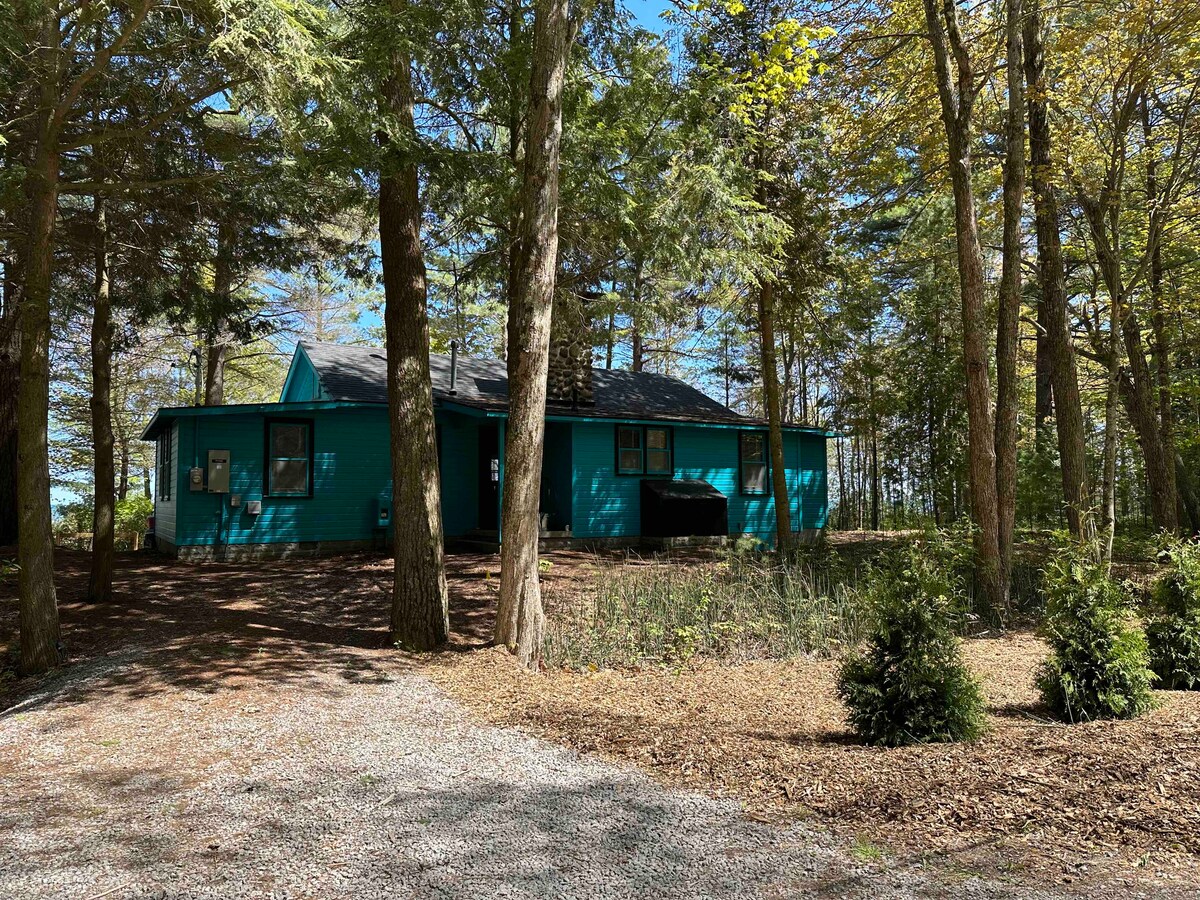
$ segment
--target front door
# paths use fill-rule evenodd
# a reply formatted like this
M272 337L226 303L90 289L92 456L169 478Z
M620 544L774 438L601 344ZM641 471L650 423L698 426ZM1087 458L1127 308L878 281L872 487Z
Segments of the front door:
M481 425L478 430L478 458L479 462L478 483L479 508L478 513L478 527L485 531L498 531L499 487L499 448L498 429L496 425Z

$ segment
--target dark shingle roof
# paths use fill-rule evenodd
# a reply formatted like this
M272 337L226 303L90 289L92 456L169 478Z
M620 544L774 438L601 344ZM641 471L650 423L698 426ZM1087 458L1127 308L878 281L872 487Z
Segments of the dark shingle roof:
M593 368L595 405L578 407L579 415L612 418L638 418L740 424L754 424L755 420L739 415L681 380L662 374ZM381 403L387 400L386 354L381 348L302 341L302 347L316 370L329 399ZM508 382L506 364L502 361L458 357L456 394L450 395L450 356L430 354L434 401L450 401L487 410L506 410L508 405ZM548 412L571 415L574 411L569 404L550 403Z

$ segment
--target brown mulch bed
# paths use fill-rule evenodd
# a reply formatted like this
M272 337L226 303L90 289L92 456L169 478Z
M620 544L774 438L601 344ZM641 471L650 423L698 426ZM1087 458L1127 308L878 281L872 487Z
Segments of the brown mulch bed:
M990 711L990 732L977 743L886 750L861 746L847 727L834 688L835 663L827 660L771 661L703 665L679 671L525 673L495 650L447 659L433 677L492 723L523 726L580 750L628 760L665 782L741 798L753 814L771 817L799 817L853 837L881 842L893 853L920 858L931 855L962 869L1038 879L1049 877L1089 893L1103 883L1120 895L1120 883L1200 884L1200 694L1158 692L1159 708L1141 720L1063 726L1047 720L1032 686L1032 671L1045 654L1044 644L1028 633L966 641L966 657L982 677Z

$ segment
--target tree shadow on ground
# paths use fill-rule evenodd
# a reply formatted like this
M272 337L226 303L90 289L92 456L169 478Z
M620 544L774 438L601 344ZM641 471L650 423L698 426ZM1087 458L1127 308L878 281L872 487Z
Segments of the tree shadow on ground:
M118 554L113 601L99 605L86 600L90 553L56 550L56 580L66 666L39 678L0 679L0 711L25 698L22 709L56 698L81 702L98 692L115 692L134 699L167 686L205 692L232 691L264 680L284 684L309 680L315 673L340 672L349 681L377 680L406 657L388 645L392 584L391 559L365 554L334 558L244 563L188 564L147 553ZM464 554L447 557L451 588L451 648L478 646L490 637L495 591L471 587L467 575L498 568L494 555ZM0 580L0 648L9 643L14 664L17 641L16 576ZM78 677L87 662L88 678Z
M361 896L386 891L406 896L474 897L485 896L700 897L791 896L843 898L887 896L946 897L945 886L859 865L849 866L811 831L786 831L741 817L734 808L701 807L675 794L643 789L625 779L601 775L557 785L523 772L510 781L484 777L451 777L441 783L414 782L401 765L373 779L336 778L317 767L285 780L262 776L219 791L181 789L167 772L124 772L119 785L125 805L147 813L113 823L104 812L88 825L104 827L105 842L88 847L81 867L98 875L93 889L118 898L145 896L147 890L167 890L169 896L189 896L197 890L222 891L231 898L255 894L253 879L268 877L280 896ZM43 879L64 865L61 853L21 855L1 878ZM83 826L77 811L62 811L39 823L41 830ZM973 896L991 899L1005 894L978 887Z

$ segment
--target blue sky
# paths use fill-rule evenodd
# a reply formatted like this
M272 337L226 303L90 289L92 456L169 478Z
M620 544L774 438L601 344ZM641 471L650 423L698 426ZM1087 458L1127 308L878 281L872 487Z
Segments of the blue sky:
M664 24L658 16L672 5L666 0L626 0L626 6L631 11L642 26L650 30L659 31L663 29Z

